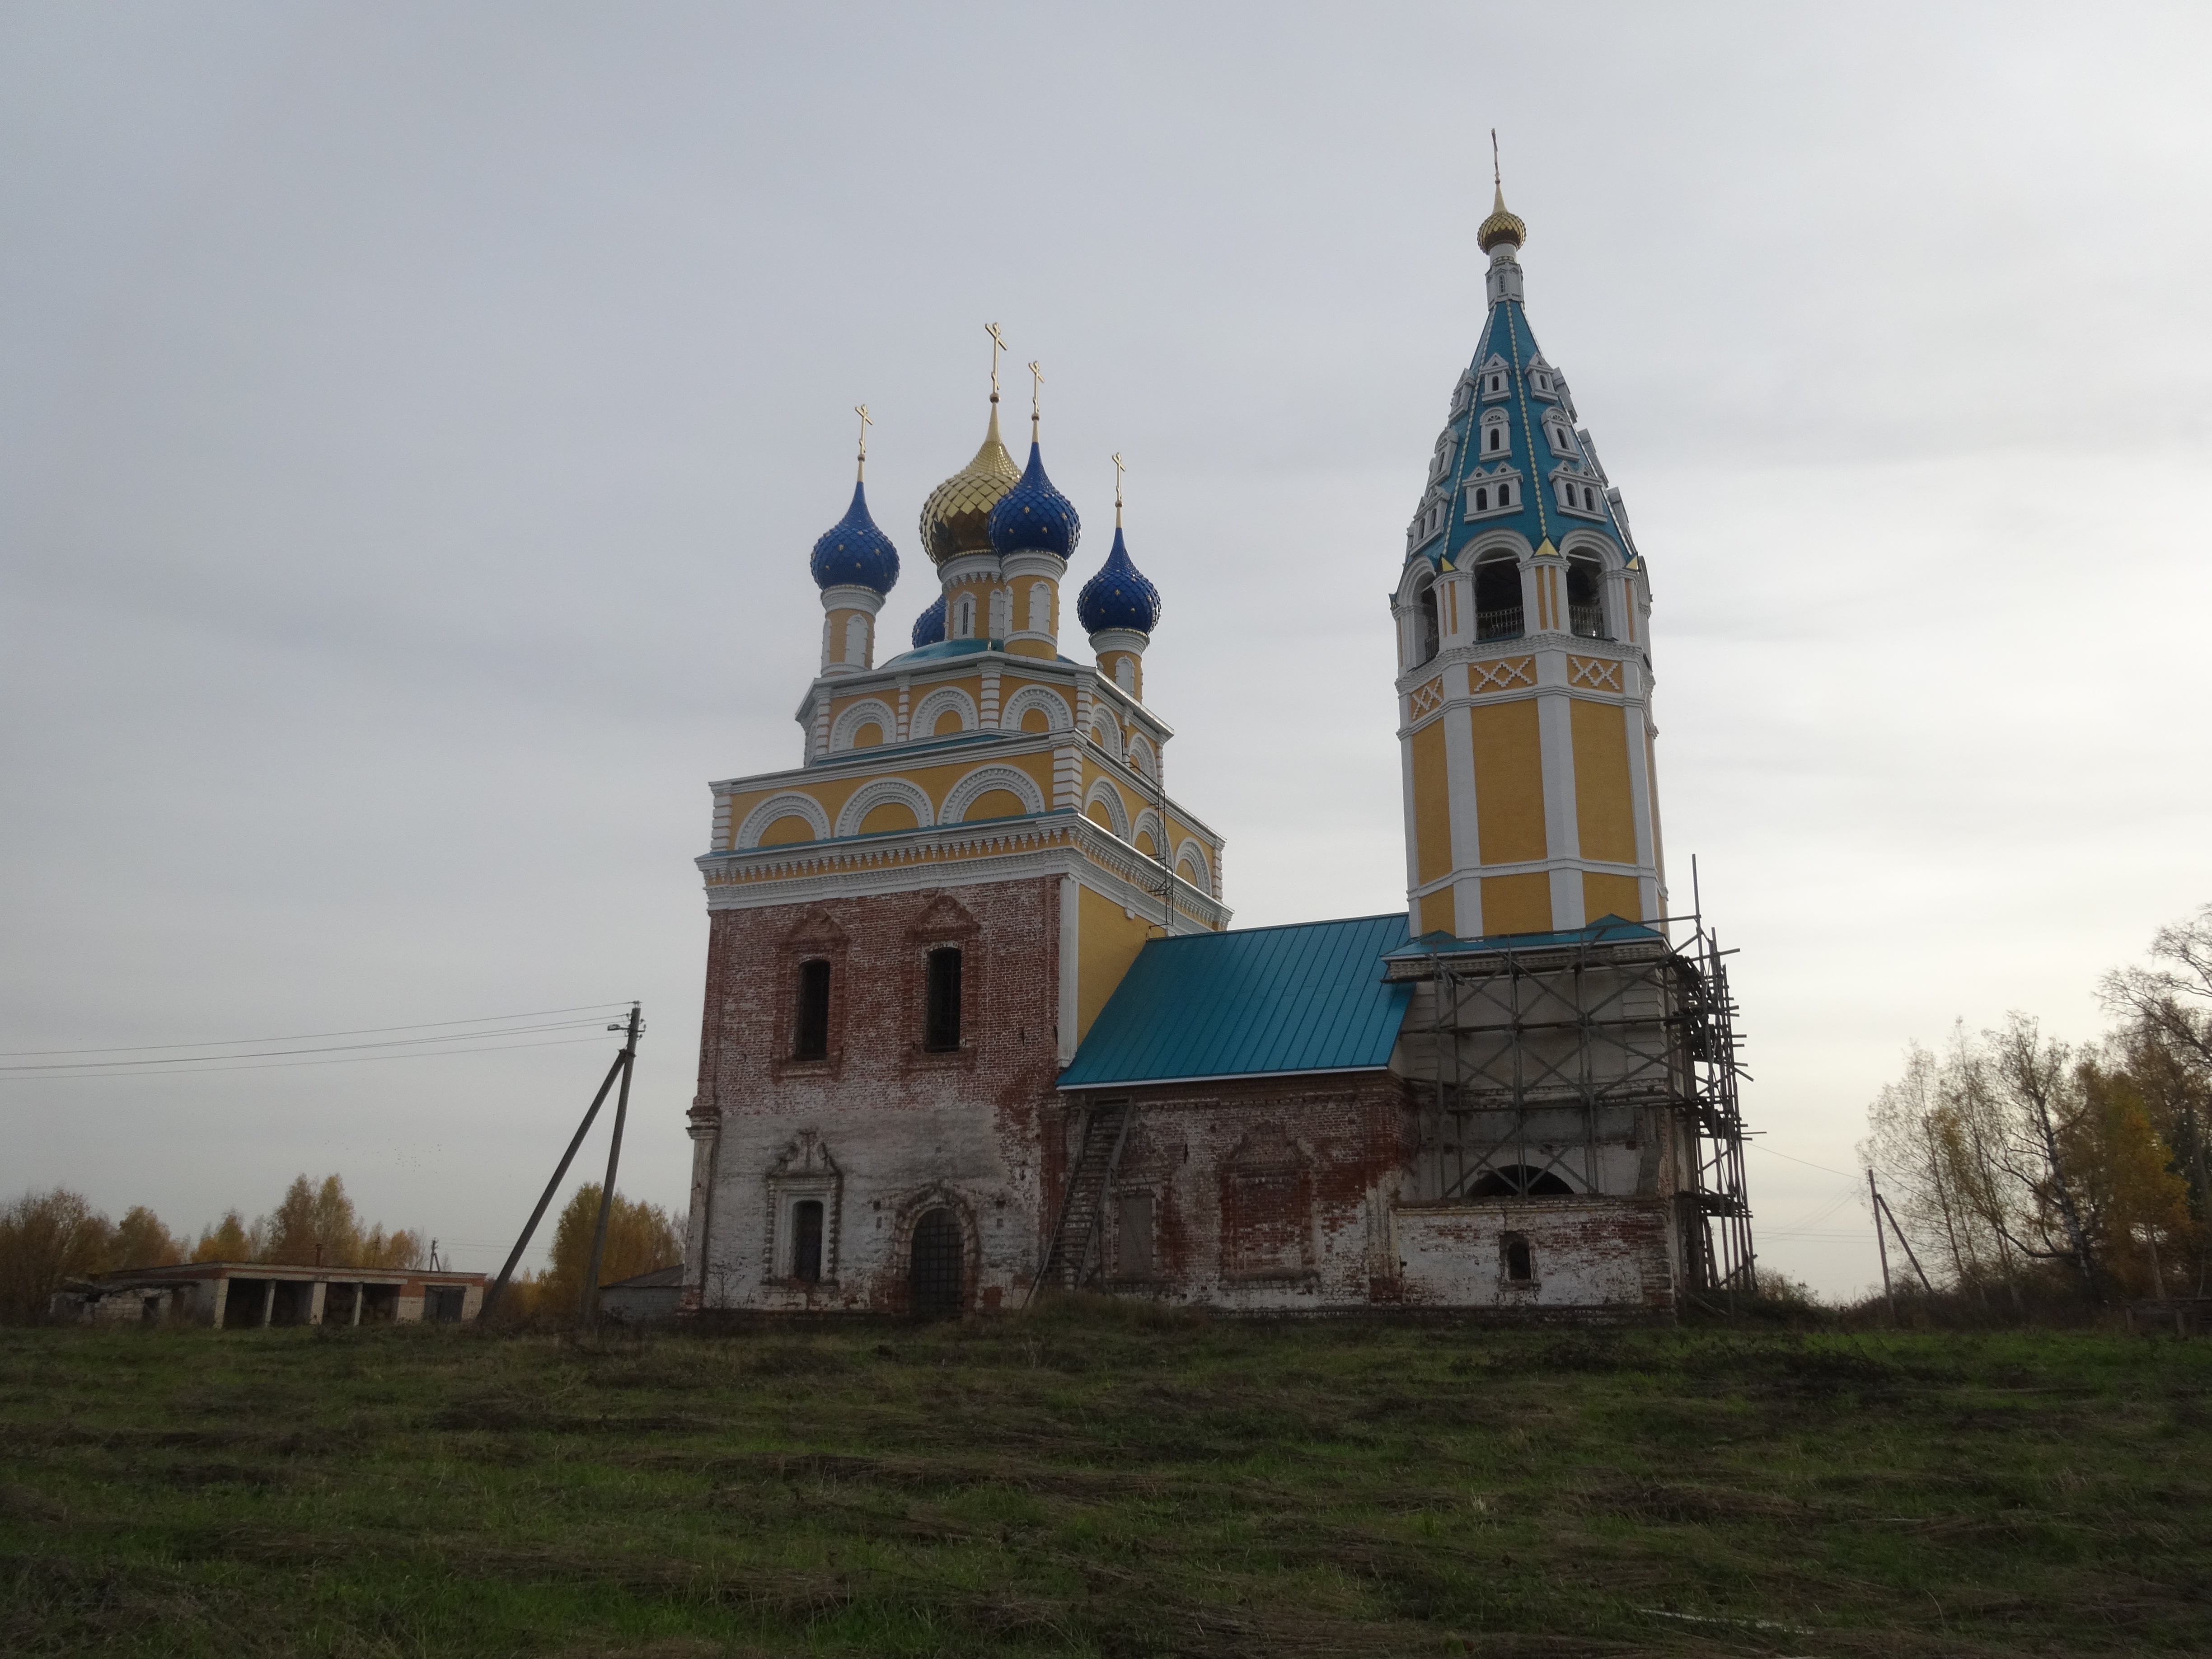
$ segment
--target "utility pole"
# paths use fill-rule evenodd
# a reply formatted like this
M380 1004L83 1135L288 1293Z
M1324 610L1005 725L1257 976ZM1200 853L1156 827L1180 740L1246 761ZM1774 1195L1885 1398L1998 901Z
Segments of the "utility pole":
M588 1270L580 1300L579 1322L588 1322L596 1312L605 1246L613 1200L632 1073L641 1026L640 1005L634 1001L629 1017L625 1044L621 1058L622 1071L606 1172L599 1210Z
M1868 1176L1885 1296L1893 1324L1898 1322L1898 1314L1888 1267L1881 1199L1876 1186L1874 1170L1869 1168Z
M635 1041L631 1036L613 1062L494 1284L485 1295L478 1316L479 1324L489 1321L535 1231L611 1089L625 1073ZM623 1024L611 1024L608 1030L623 1030Z

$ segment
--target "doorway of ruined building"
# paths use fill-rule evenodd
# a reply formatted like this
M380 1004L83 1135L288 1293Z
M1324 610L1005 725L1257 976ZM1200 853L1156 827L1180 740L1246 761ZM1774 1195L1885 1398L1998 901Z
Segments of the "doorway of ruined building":
M939 1205L925 1212L915 1222L910 1247L908 1282L910 1313L920 1319L957 1318L964 1309L963 1241L958 1221L949 1208Z

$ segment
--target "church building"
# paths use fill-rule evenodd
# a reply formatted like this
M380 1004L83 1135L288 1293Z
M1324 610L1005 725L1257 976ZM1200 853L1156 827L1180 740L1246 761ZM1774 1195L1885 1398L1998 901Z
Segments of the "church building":
M1127 543L1118 491L1112 547L1074 596L1085 652L1062 655L1063 599L1079 562L1079 515L1046 473L1035 398L1025 466L1002 443L996 364L981 447L922 504L919 535L940 590L899 653L879 651L875 623L902 563L866 502L864 444L851 506L811 553L824 612L819 669L799 708L799 764L715 782L711 849L699 858L711 921L683 1304L689 1310L867 1310L945 1315L1018 1307L1040 1291L1074 1287L1251 1312L1336 1312L1387 1304L1589 1317L1672 1317L1682 1298L1752 1283L1729 1000L1720 954L1702 920L1670 911L1656 786L1649 574L1566 382L1529 331L1518 256L1528 233L1500 194L1480 230L1489 314L1437 441L1388 608L1396 636L1408 905L1388 914L1235 931L1224 896L1224 837L1169 788L1173 727L1145 696L1144 664L1164 607Z

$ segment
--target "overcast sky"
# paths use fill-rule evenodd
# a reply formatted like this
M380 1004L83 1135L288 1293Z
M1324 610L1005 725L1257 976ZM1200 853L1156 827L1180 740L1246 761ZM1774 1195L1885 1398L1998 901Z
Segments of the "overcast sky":
M1851 1147L1905 1044L2028 1009L2069 1038L2097 1034L2096 977L2212 894L2204 715L2212 177L2211 13L2149 7L599 7L11 5L0 21L0 1047L19 1052L294 1036L643 1000L647 1021L623 1185L681 1208L700 1012L708 779L793 764L820 623L805 555L846 504L855 402L873 406L870 499L905 562L884 621L900 636L931 595L915 515L981 435L990 320L1046 369L1047 460L1091 525L1072 581L1106 551L1115 449L1129 461L1129 544L1167 605L1146 667L1178 794L1227 836L1226 891L1241 926L1401 908L1404 874L1387 598L1449 390L1478 337L1492 125L1527 246L1528 315L1621 487L1652 572L1662 810L1677 902L1694 853L1743 1004L1761 1257L1838 1292L1875 1273ZM593 1029L558 1047L365 1063L0 1081L0 1187L71 1184L113 1212L145 1201L179 1229L271 1206L293 1174L340 1170L368 1213L437 1234L461 1267L495 1267L612 1051Z

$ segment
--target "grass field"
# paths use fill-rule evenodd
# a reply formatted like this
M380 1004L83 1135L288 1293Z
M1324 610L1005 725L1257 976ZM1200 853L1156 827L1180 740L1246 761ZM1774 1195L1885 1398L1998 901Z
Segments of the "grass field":
M1496 1331L1443 1327L1210 1323L1085 1303L980 1327L894 1327L569 1341L430 1328L243 1333L0 1331L0 1649L12 1654L338 1655L812 1653L1181 1655L1742 1653L1810 1655L2212 1651L2212 1344L2083 1334L1951 1336Z

